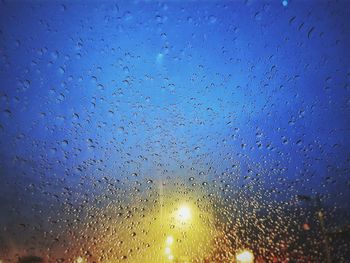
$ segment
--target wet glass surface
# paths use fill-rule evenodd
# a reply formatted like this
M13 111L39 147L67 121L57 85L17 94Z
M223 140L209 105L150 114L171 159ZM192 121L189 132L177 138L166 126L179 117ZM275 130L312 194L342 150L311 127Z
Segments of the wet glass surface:
M129 262L134 263L201 262L349 262L350 252L349 244L350 92L350 1L253 1L242 1L64 1L0 1L0 180L0 262Z

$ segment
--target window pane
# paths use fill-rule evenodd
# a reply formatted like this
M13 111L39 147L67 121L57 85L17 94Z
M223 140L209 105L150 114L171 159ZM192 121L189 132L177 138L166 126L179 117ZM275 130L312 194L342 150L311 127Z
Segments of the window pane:
M346 262L350 255L349 241L350 97L350 1L249 0L221 1L136 1L0 1L0 180L0 262L129 262L133 263L204 262Z

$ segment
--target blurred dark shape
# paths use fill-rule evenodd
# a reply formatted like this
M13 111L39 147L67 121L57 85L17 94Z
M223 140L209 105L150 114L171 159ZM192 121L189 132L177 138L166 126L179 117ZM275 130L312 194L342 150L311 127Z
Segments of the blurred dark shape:
M306 202L311 201L312 201L312 198L310 196L302 195L297 195L298 200L301 201L308 201Z
M327 232L327 235L332 237L334 238L338 237L339 238L347 238L345 239L350 240L350 225L344 225L344 226L337 228Z
M40 257L36 256L27 256L25 257L21 257L18 261L18 263L43 263L44 261L44 259Z

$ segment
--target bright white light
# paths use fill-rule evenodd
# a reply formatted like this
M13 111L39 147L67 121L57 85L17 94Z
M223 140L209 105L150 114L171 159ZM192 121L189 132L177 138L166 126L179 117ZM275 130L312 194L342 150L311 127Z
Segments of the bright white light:
M168 236L166 240L166 244L169 246L173 244L174 240L175 239L171 236Z
M178 219L182 221L187 221L189 220L191 216L191 212L189 207L184 205L180 207L177 214L178 215Z
M254 261L254 256L252 252L247 250L244 250L242 251L236 255L236 259L238 263L253 263Z
M171 255L171 249L168 247L166 247L165 250L165 254L169 255L170 253Z
M174 256L173 255L169 255L168 258L171 262L174 258Z

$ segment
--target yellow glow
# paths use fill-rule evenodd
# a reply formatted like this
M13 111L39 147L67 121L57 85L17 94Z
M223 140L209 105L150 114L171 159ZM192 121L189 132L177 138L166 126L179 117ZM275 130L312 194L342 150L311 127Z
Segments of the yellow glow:
M175 239L171 236L168 236L166 240L166 244L170 246L171 245L173 244L174 240Z
M202 200L200 208L194 202L204 193L200 192L191 192L185 195L182 193L182 186L171 184L165 184L159 196L155 195L151 198L158 201L155 206L152 201L144 204L145 210L135 210L134 217L139 221L138 228L145 231L135 231L138 235L132 235L133 221L119 217L113 217L115 210L119 207L109 206L105 214L111 215L112 220L107 223L113 231L117 232L118 236L112 236L97 244L98 251L107 250L115 248L103 263L110 263L119 262L123 255L127 255L127 263L144 263L189 262L210 257L215 246L214 239L217 234L212 204L206 200ZM129 207L137 207L141 204L130 201ZM138 252L129 254L130 249ZM144 198L143 193L140 193L140 198ZM83 263L87 263L85 258Z
M238 263L253 263L254 261L254 256L252 252L248 250L242 250L244 251L240 251L236 256L236 259Z
M178 211L177 215L179 220L182 221L188 221L191 217L191 211L189 207L185 205L181 206L178 210Z
M79 257L73 262L78 263L84 263L85 262L83 258L81 257Z

